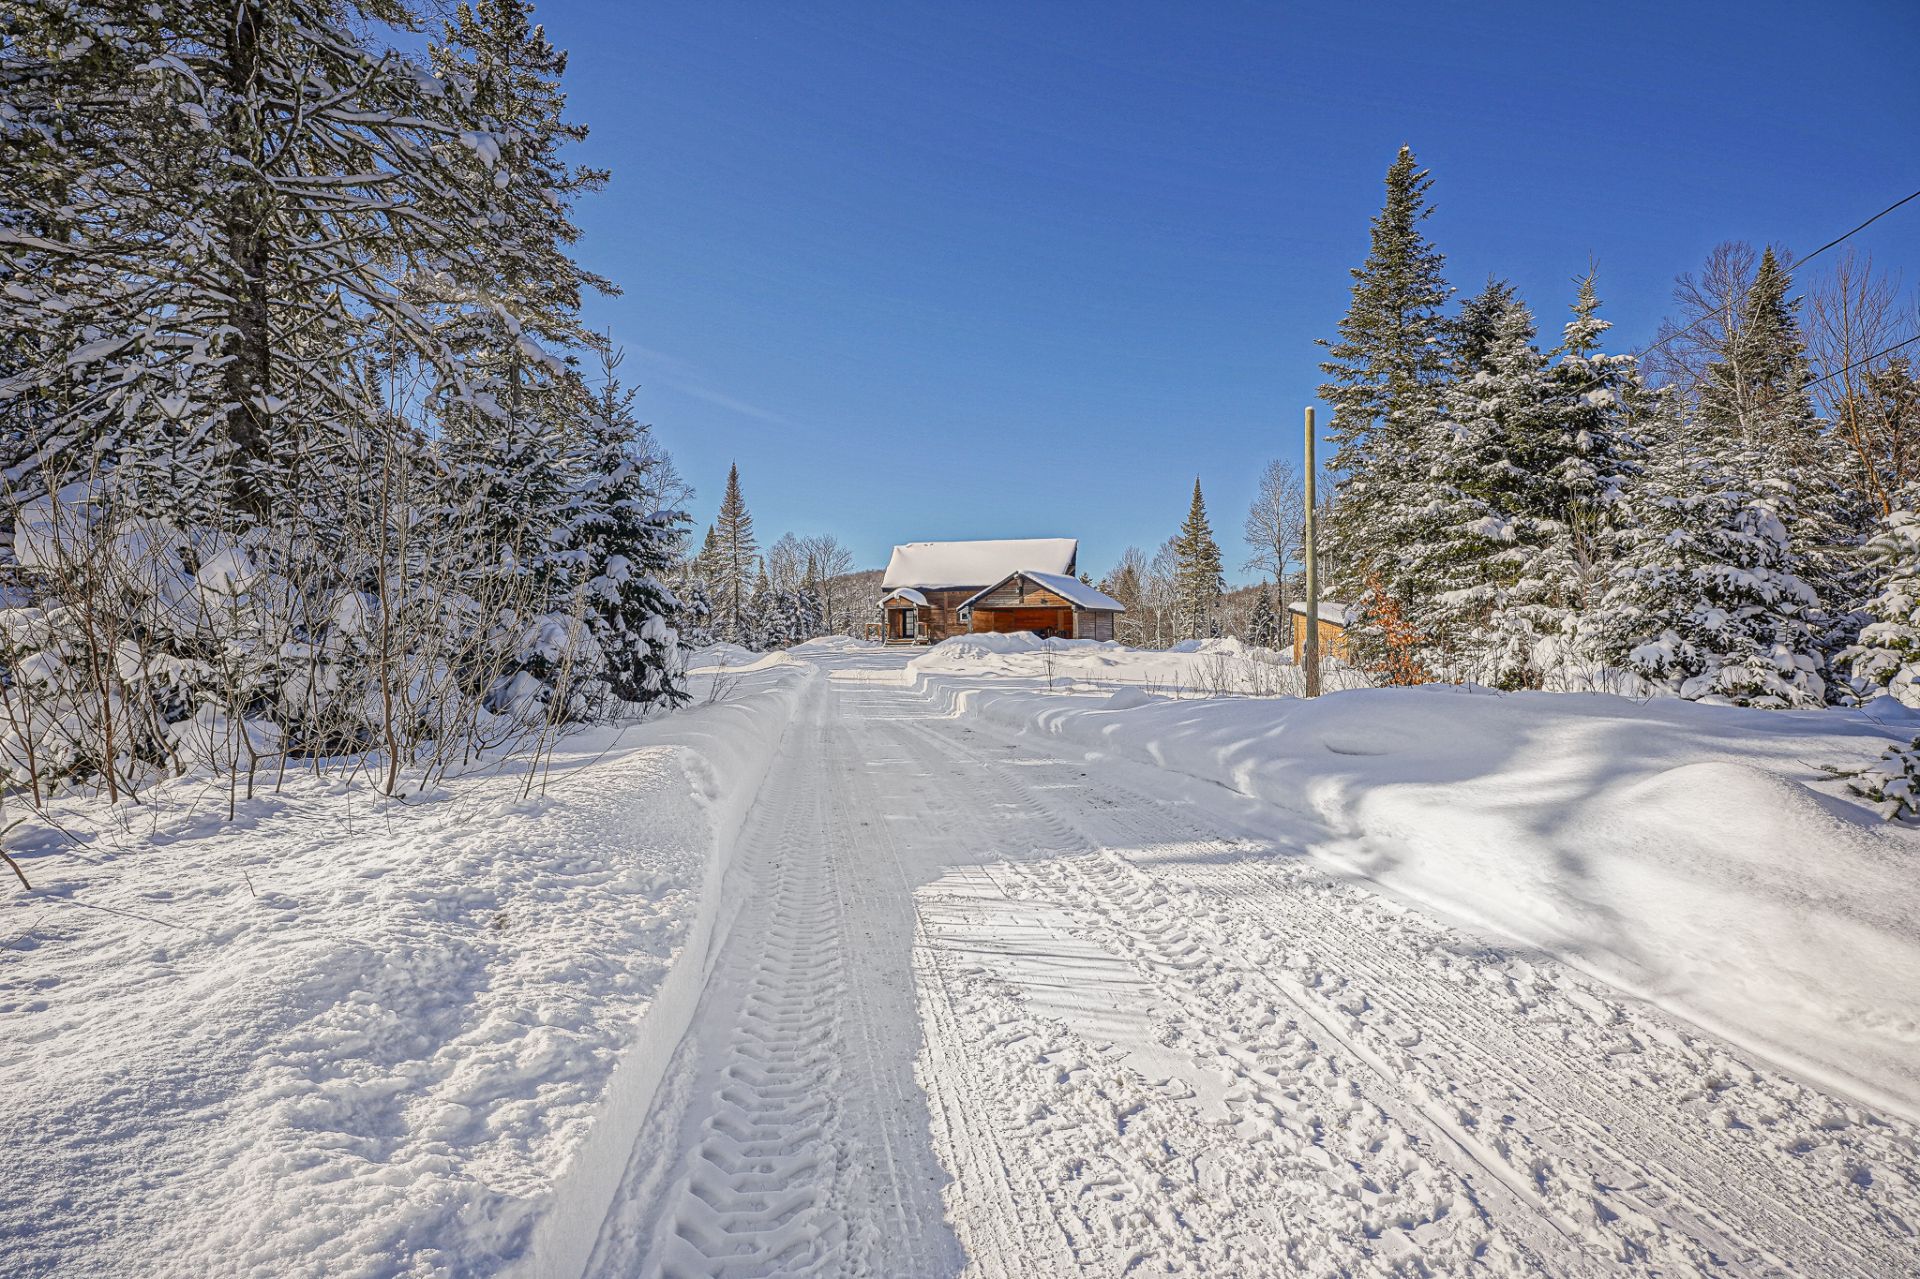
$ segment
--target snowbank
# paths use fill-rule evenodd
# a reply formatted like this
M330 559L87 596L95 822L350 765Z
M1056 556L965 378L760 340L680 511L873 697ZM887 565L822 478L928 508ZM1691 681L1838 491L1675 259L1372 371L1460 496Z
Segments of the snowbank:
M1878 723L1858 713L1763 711L1574 694L1485 695L1449 689L1357 690L1308 701L1096 699L953 685L946 692L970 712L1020 731L1049 733L1239 791L1264 803L1249 814L1270 837L1276 815L1314 856L1461 920L1539 947L1825 1083L1920 1118L1920 829L1885 825L1825 769L1858 769L1920 722Z
M1009 634L968 634L945 640L909 662L907 682L931 676L962 676L1051 680L1057 685L1133 685L1173 696L1204 695L1243 695L1270 696L1300 693L1302 680L1288 653L1250 646L1235 638L1185 641L1166 650L1132 649L1110 641L1044 639L1022 632ZM1329 687L1357 681L1357 672L1329 671Z
M291 775L282 793L242 803L238 825L217 822L226 797L178 782L114 811L70 805L61 819L85 844L30 840L25 864L36 888L0 902L0 1233L7 1274L484 1274L548 1245L556 1231L532 1229L554 1203L589 1213L610 1198L628 1145L687 1018L721 908L725 853L799 703L815 686L815 669L788 661L746 676L720 701L626 729L572 739L528 799L523 775L474 775L404 802L375 798L364 784Z

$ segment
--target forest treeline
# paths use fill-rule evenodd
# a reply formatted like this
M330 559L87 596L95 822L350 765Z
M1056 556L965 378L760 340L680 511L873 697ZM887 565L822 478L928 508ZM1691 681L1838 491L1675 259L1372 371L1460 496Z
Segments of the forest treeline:
M1351 658L1383 683L1470 682L1498 688L1651 692L1769 707L1851 704L1888 694L1919 706L1920 517L1914 514L1920 390L1910 352L1920 333L1920 313L1868 259L1843 248L1823 262L1804 299L1785 251L1726 243L1676 285L1677 313L1641 353L1614 344L1592 270L1572 285L1561 324L1547 325L1498 277L1459 303L1426 230L1432 180L1405 148L1394 161L1347 312L1327 346L1319 397L1333 408L1321 555L1325 595L1349 605ZM1248 569L1266 575L1276 589L1255 588L1251 607L1230 608L1197 485L1188 524L1151 559L1130 548L1102 585L1134 608L1130 637L1152 642L1228 632L1264 642L1296 593L1305 525L1298 468L1284 459L1269 465L1247 519Z
M0 476L6 500L0 761L8 783L30 792L84 777L118 797L153 777L209 764L252 777L261 760L377 755L386 790L409 762L435 769L579 719L671 704L682 697L669 580L685 536L680 483L616 377L617 353L581 322L582 295L614 288L575 261L572 204L607 178L563 156L586 132L564 116L564 62L521 0L474 0L426 29L406 5L299 0L182 0L162 6L10 0L0 54Z

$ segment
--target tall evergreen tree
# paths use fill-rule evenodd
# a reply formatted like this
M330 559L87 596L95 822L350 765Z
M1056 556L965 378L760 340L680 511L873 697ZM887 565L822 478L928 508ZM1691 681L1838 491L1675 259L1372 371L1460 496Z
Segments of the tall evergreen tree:
M1442 310L1453 293L1443 276L1444 259L1420 228L1432 210L1427 199L1432 177L1419 168L1410 149L1403 147L1386 175L1386 202L1372 223L1370 252L1355 271L1350 305L1321 367L1327 378L1318 395L1333 407L1334 470L1341 476L1327 534L1328 556L1338 590L1358 588L1359 618L1350 641L1363 651L1380 643L1377 612L1368 602L1376 590L1389 592L1402 604L1414 598L1417 588L1390 565L1376 563L1382 549L1404 543L1423 517L1428 479L1418 442L1435 410L1447 369L1451 328Z
M1770 247L1764 250L1734 328L1702 379L1697 414L1698 442L1750 477L1787 532L1789 570L1813 589L1817 603L1808 618L1821 637L1823 651L1834 652L1848 644L1865 618L1849 619L1849 606L1869 589L1854 550L1869 524L1866 504L1837 481L1845 468L1824 430L1809 389L1812 375L1789 272Z
M1270 649L1278 649L1282 643L1282 630L1279 616L1274 605L1272 592L1264 583L1259 590L1249 617L1246 641L1253 646Z
M714 551L710 577L716 632L720 638L752 647L753 625L750 608L756 589L755 574L764 577L751 518L742 495L736 463L730 469L719 513L714 526Z
M1221 598L1224 588L1221 554L1211 530L1198 477L1196 477L1189 513L1175 541L1174 626L1176 640L1203 638L1218 634Z
M595 674L621 702L644 707L675 705L685 700L679 639L671 621L682 606L667 584L686 515L653 507L644 466L650 453L639 445L644 430L632 413L633 394L613 379L612 359L588 420L572 479L570 507L555 560L562 569L562 587L580 591L585 619L599 655Z
M1537 637L1547 580L1560 575L1549 561L1562 551L1550 513L1556 425L1545 357L1535 348L1533 318L1524 305L1510 298L1500 313L1487 319L1489 331L1476 373L1444 391L1440 410L1423 433L1421 455L1427 459L1430 498L1417 521L1407 520L1408 540L1383 551L1380 562L1398 569L1399 579L1416 587L1408 618L1424 640L1419 658L1426 670L1498 685L1523 684L1529 637Z
M1896 509L1886 516L1878 532L1865 546L1866 558L1877 569L1878 591L1865 607L1871 620L1861 631L1856 642L1841 654L1842 663L1865 698L1890 696L1907 706L1920 708L1920 516L1907 509Z
M1655 688L1688 699L1704 698L1769 707L1820 705L1826 693L1814 625L1817 609L1814 591L1795 574L1787 528L1752 476L1697 448L1668 400L1649 414L1653 436L1642 473L1627 495L1634 518L1596 626L1613 661L1634 671Z

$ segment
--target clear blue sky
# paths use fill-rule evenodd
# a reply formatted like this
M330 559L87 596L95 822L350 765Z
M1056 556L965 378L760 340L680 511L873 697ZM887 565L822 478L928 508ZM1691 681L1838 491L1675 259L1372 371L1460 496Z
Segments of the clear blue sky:
M582 202L580 257L626 290L589 310L626 347L642 410L700 491L693 512L704 527L735 458L760 533L834 531L875 567L897 539L1078 535L1083 565L1098 574L1128 542L1150 551L1175 529L1199 473L1231 570L1255 476L1269 456L1299 453L1299 418L1318 381L1316 346L1340 317L1389 162L1404 141L1436 175L1431 231L1461 289L1506 274L1553 329L1590 255L1623 346L1643 342L1666 307L1672 279L1723 238L1773 241L1804 253L1920 184L1920 4L1399 4L735 3L730 0L557 1L539 12L570 62L571 114L594 130L580 157L614 171L608 191ZM1859 236L1858 243L1920 283L1920 201Z

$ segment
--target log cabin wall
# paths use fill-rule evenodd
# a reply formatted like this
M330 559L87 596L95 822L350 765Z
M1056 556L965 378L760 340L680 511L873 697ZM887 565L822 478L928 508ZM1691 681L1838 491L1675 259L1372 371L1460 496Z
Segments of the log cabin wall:
M1055 593L1040 587L1022 576L1014 576L991 594L983 597L974 605L974 609L1038 608L1073 609L1073 603Z
M921 593L927 598L928 606L921 610L921 627L925 642L936 643L956 635L966 633L968 628L959 620L958 607L978 591L977 586L939 589L922 589Z

